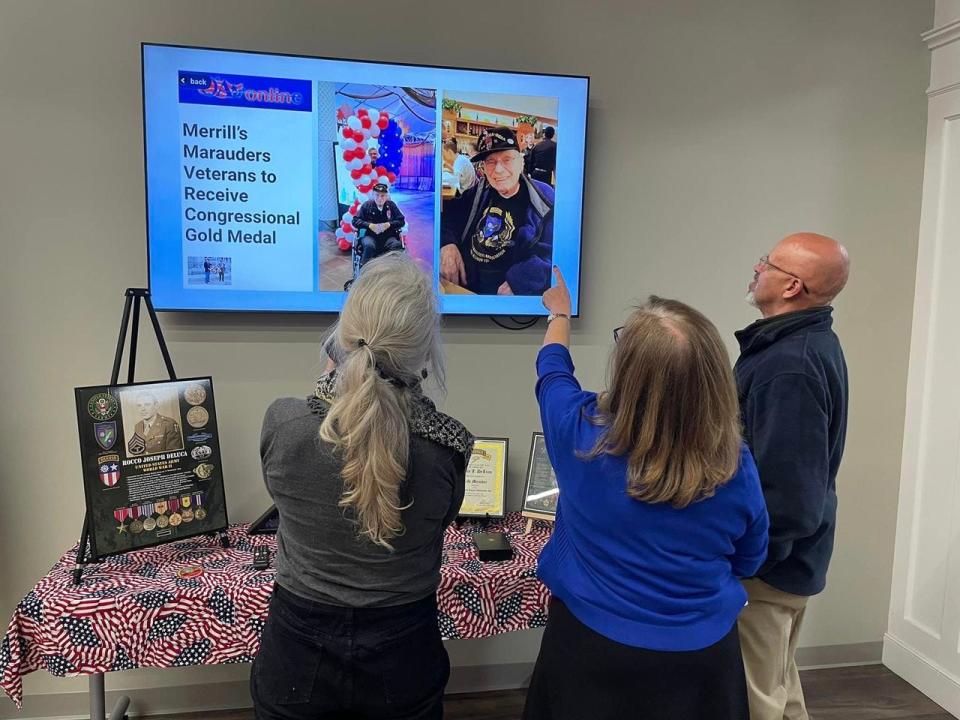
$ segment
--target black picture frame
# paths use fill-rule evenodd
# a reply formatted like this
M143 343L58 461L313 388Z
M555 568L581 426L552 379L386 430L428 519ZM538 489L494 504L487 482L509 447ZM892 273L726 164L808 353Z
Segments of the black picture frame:
M466 519L485 518L494 518L499 519L505 517L506 513L506 502L508 482L509 442L509 438L503 437L475 437L474 452L476 452L478 443L502 443L503 447L502 487L500 501L500 508L498 512L492 513L463 513L461 504L461 510L458 514L458 518ZM466 492L465 494L464 502L466 502Z
M279 511L273 503L261 516L251 523L247 531L247 535L275 535L279 528Z
M542 432L534 432L532 436L522 503L521 514L525 517L536 519L555 520L557 503L548 499L555 497L559 498L559 489L555 472L547 454L545 437ZM544 478L543 467L544 461L549 469L549 477ZM552 493L546 496L547 502L538 502L544 493ZM542 487L545 480L548 487ZM537 497L531 501L532 495Z

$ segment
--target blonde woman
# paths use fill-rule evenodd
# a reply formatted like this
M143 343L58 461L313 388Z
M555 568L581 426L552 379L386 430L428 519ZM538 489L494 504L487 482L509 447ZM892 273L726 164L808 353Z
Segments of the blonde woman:
M315 391L308 399L279 399L270 406L264 420L260 450L265 481L280 514L276 584L258 655L251 671L251 688L257 719L346 717L430 719L442 717L442 696L450 665L438 630L436 598L444 528L456 517L463 497L465 468L474 440L459 422L437 411L420 389L428 367L442 388L443 370L436 296L431 281L406 255L392 254L368 262L350 291L328 346L337 366L319 380Z
M552 315L537 362L537 394L548 452L561 490L555 531L539 560L538 574L552 592L549 618L527 699L524 720L666 720L748 720L746 688L736 622L747 596L738 578L752 576L766 555L768 518L754 462L740 435L737 395L729 360L717 330L703 315L682 303L653 297L630 315L624 327L615 329L609 388L598 394L580 389L569 352L570 298L561 274L555 269L556 283L542 298Z

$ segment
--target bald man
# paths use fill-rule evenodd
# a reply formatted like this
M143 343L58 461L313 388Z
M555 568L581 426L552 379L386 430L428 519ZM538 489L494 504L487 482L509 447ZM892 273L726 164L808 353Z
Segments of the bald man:
M847 416L848 381L844 356L837 336L832 329L832 302L845 286L849 272L849 258L843 246L831 238L813 233L798 233L784 238L756 264L746 299L761 312L762 318L736 334L742 351L735 367L745 439L754 454L771 519L768 558L755 577L743 581L750 601L740 615L739 628L748 687L751 720L808 720L794 655L808 597L822 592L832 552L837 504L835 481L844 448Z

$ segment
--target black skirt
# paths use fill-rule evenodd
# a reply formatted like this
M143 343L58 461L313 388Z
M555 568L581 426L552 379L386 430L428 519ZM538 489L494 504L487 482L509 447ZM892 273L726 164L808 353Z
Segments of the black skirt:
M436 596L406 605L381 608L357 609L329 606L300 597L276 584L262 636L260 649L251 670L251 691L257 720L343 720L347 719L442 720L442 696L449 674L449 660L438 630Z
M522 720L749 720L746 685L736 623L726 636L717 643L702 650L685 652L652 651L622 644L600 635L577 620L562 602L552 598L549 617L527 698Z

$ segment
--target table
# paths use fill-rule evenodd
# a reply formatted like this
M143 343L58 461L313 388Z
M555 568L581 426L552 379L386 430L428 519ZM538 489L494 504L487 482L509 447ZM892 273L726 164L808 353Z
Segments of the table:
M247 524L229 527L230 548L222 548L215 538L199 537L111 557L85 568L80 586L72 583L76 547L64 554L47 575L20 601L0 642L0 688L21 708L23 676L43 667L54 676L90 675L91 716L104 718L103 673L143 667L171 667L252 662L258 650L275 576L274 570L258 571L251 568L253 545L265 544L275 550L275 536L247 536ZM551 525L539 521L528 535L524 533L526 520L514 512L502 520L492 520L482 529L508 533L515 555L510 562L480 563L471 536L481 528L476 520L448 528L444 538L441 580L438 592L438 622L444 639L485 637L545 625L549 592L536 577L536 560L550 535ZM203 574L192 578L178 577L177 570L192 565L202 566Z

